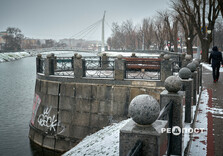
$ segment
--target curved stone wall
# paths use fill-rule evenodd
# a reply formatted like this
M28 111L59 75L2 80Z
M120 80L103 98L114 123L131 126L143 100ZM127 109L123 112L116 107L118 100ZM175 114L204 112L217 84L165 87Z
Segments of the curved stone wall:
M77 144L82 139L86 136L97 131L110 124L119 121L128 117L128 107L131 100L136 96L140 94L147 94L151 95L159 101L160 92L164 90L164 88L160 87L144 85L145 82L136 81L130 85L117 85L101 83L80 83L76 82L54 81L42 79L37 79L36 81L34 102L33 107L32 118L30 124L29 138L34 142L41 146L49 149L63 152L68 150Z

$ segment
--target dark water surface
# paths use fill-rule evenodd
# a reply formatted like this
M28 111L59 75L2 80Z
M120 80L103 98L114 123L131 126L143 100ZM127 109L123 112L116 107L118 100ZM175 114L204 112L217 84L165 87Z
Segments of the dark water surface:
M33 102L36 73L35 61L35 57L28 57L12 62L0 63L0 156L17 156L50 155L55 155L55 153L49 152L42 149L30 143L28 136L29 130L29 124L31 117Z

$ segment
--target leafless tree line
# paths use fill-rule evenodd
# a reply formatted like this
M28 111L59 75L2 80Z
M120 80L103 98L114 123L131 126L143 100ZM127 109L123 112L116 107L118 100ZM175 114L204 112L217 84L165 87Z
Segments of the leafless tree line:
M155 17L151 18L144 18L141 24L136 25L135 26L131 20L124 21L123 24L113 23L112 28L112 35L108 38L107 43L112 49L131 50L135 50L140 49L145 50L150 49L152 45L159 50L163 50L166 45L170 45L168 50L171 50L171 44L174 48L173 51L179 51L177 46L182 45L182 41L186 45L188 55L193 53L192 45L201 46L202 54L202 60L207 62L209 49L212 45L216 45L223 49L223 17L219 14L223 14L223 0L170 0L170 6L169 10L159 11Z

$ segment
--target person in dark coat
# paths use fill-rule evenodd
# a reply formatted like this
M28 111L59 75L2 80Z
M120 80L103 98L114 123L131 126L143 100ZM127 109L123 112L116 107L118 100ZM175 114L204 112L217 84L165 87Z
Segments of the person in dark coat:
M209 65L211 62L212 69L213 79L215 84L217 81L218 81L220 73L219 72L221 61L223 66L222 54L223 53L219 52L217 46L214 46L212 49L212 51L209 58Z

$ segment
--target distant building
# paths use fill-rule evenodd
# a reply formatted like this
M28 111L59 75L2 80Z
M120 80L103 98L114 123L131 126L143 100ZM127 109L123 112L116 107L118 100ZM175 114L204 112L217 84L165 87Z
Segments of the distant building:
M41 48L41 43L39 39L29 39L27 38L22 40L21 48L24 49L32 49Z
M47 39L46 41L45 39L45 48L49 48L54 47L55 41L51 39Z

